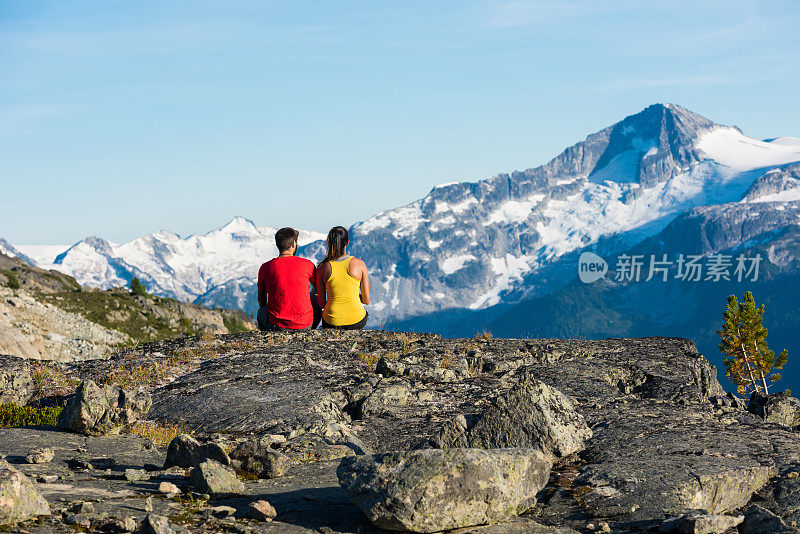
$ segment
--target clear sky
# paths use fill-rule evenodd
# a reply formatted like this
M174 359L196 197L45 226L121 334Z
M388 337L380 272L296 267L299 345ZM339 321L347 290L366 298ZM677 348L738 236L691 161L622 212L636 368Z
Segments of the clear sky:
M121 242L162 228L184 234L205 232L240 214L262 225L287 225L323 231L335 224L347 225L422 197L439 182L475 180L544 163L567 146L655 102L675 102L720 123L735 124L752 137L800 136L800 2L793 0L656 1L630 0L453 0L122 1L0 0L0 236L18 244L70 244L90 234Z

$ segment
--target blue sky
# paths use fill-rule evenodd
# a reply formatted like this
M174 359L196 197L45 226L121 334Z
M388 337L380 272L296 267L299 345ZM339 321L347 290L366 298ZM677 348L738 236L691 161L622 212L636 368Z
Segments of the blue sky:
M349 224L422 197L437 183L483 179L498 173L540 165L583 137L655 102L675 102L720 123L736 124L750 137L800 136L800 2L760 0L692 1L565 0L555 3L519 0L397 1L69 1L0 1L0 236L18 244L68 244L90 234L121 242L163 228L184 234L205 232L239 214L263 225L287 225L324 231L334 224Z

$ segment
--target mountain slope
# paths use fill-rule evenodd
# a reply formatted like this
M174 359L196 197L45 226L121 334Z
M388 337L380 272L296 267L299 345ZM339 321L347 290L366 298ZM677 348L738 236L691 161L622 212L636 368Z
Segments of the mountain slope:
M516 302L553 292L574 278L574 268L562 269L561 258L588 245L601 244L611 252L619 252L661 231L669 222L693 207L739 201L760 177L779 165L800 160L800 146L790 143L768 143L747 138L737 128L718 125L678 106L658 104L590 136L542 166L473 183L451 184L434 188L428 196L412 204L380 214L352 227L353 253L368 259L374 281L372 316L374 325L453 308L481 309L503 302ZM319 258L323 246L315 242L304 249L305 254Z

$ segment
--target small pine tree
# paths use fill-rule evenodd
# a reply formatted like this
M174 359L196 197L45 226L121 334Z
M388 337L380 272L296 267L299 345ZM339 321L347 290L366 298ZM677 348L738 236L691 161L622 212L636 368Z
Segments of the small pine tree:
M138 278L139 277L133 277L130 283L130 287L133 294L135 295L144 296L142 297L149 296L144 286Z
M752 293L746 292L741 304L733 294L728 297L726 309L723 314L724 322L721 330L716 331L721 339L720 350L729 357L724 360L727 375L737 387L738 393L744 395L753 391L768 395L768 381L773 382L780 379L781 375L777 373L770 374L773 369L780 369L787 363L788 353L785 349L776 357L773 351L769 349L766 342L767 330L763 325L764 304L757 308Z

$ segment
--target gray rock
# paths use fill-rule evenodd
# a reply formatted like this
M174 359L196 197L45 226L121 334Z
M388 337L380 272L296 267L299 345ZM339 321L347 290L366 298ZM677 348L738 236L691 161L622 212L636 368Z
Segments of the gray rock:
M230 465L230 459L228 455L218 443L212 443L202 444L193 437L187 434L179 434L169 444L164 467L169 468L175 466L187 468L194 467L207 460L214 460L224 465Z
M164 481L159 484L158 491L163 494L168 495L175 495L181 493L181 490L176 485L168 481Z
M132 391L123 389L116 385L98 387L91 379L81 383L74 397L72 397L58 418L58 426L63 429L87 435L99 435L117 433L142 419L147 415L152 403L150 394L142 389Z
M540 451L532 449L509 449L495 450L453 449L445 450L430 449L418 451L399 452L344 458L337 471L339 482L351 498L377 527L393 530L409 530L415 532L433 532L496 522L527 510L535 504L535 495L547 482L551 465L549 458Z
M132 482L145 481L150 479L149 473L143 469L135 469L129 468L124 470L124 477L126 481Z
M0 525L10 525L37 516L50 515L50 508L48 502L40 493L32 482L23 474L9 464L6 460L0 459Z
M381 383L362 403L360 409L360 417L367 417L378 414L381 414L398 406L404 406L408 403L411 396L409 389L404 383Z
M201 444L193 437L187 434L180 434L171 440L168 446L166 459L164 465L165 469L176 466L186 468L195 467L195 451Z
M739 527L739 534L797 534L799 529L791 527L784 522L782 518L770 511L756 504L751 504L744 511L744 520Z
M141 525L141 529L140 530L142 534L174 534L175 532L168 518L164 516L155 514L148 514L145 518Z
M575 410L573 402L561 392L536 379L533 372L525 371L509 391L497 397L489 408L485 410L478 421L463 438L454 440L456 445L480 448L525 447L538 449L555 458L563 457L578 452L584 448L585 440L593 436L582 415Z
M52 448L38 448L31 451L26 457L26 462L30 464L39 464L48 463L52 461L54 457L54 452Z
M750 398L747 407L748 411L763 418L766 423L778 424L784 426L792 428L797 427L800 423L800 400L790 396L784 392L771 394L767 396L757 393L753 393Z
M263 479L272 479L285 475L291 464L291 460L289 456L272 448L274 439L267 437L249 440L244 442L231 452L231 457L240 462L242 470Z
M0 355L0 403L5 404L14 404L23 407L31 396L31 391L33 384L30 372L30 365L28 361L22 358L4 355Z
M661 525L660 532L667 534L722 534L736 527L743 522L744 516L737 516L710 514L701 512L695 512L667 520Z
M250 503L248 509L249 517L258 521L265 522L270 522L278 515L272 504L265 500L259 500Z
M244 492L244 486L238 478L233 470L213 460L208 460L203 462L193 469L190 476L190 482L198 492L213 495L240 494Z

